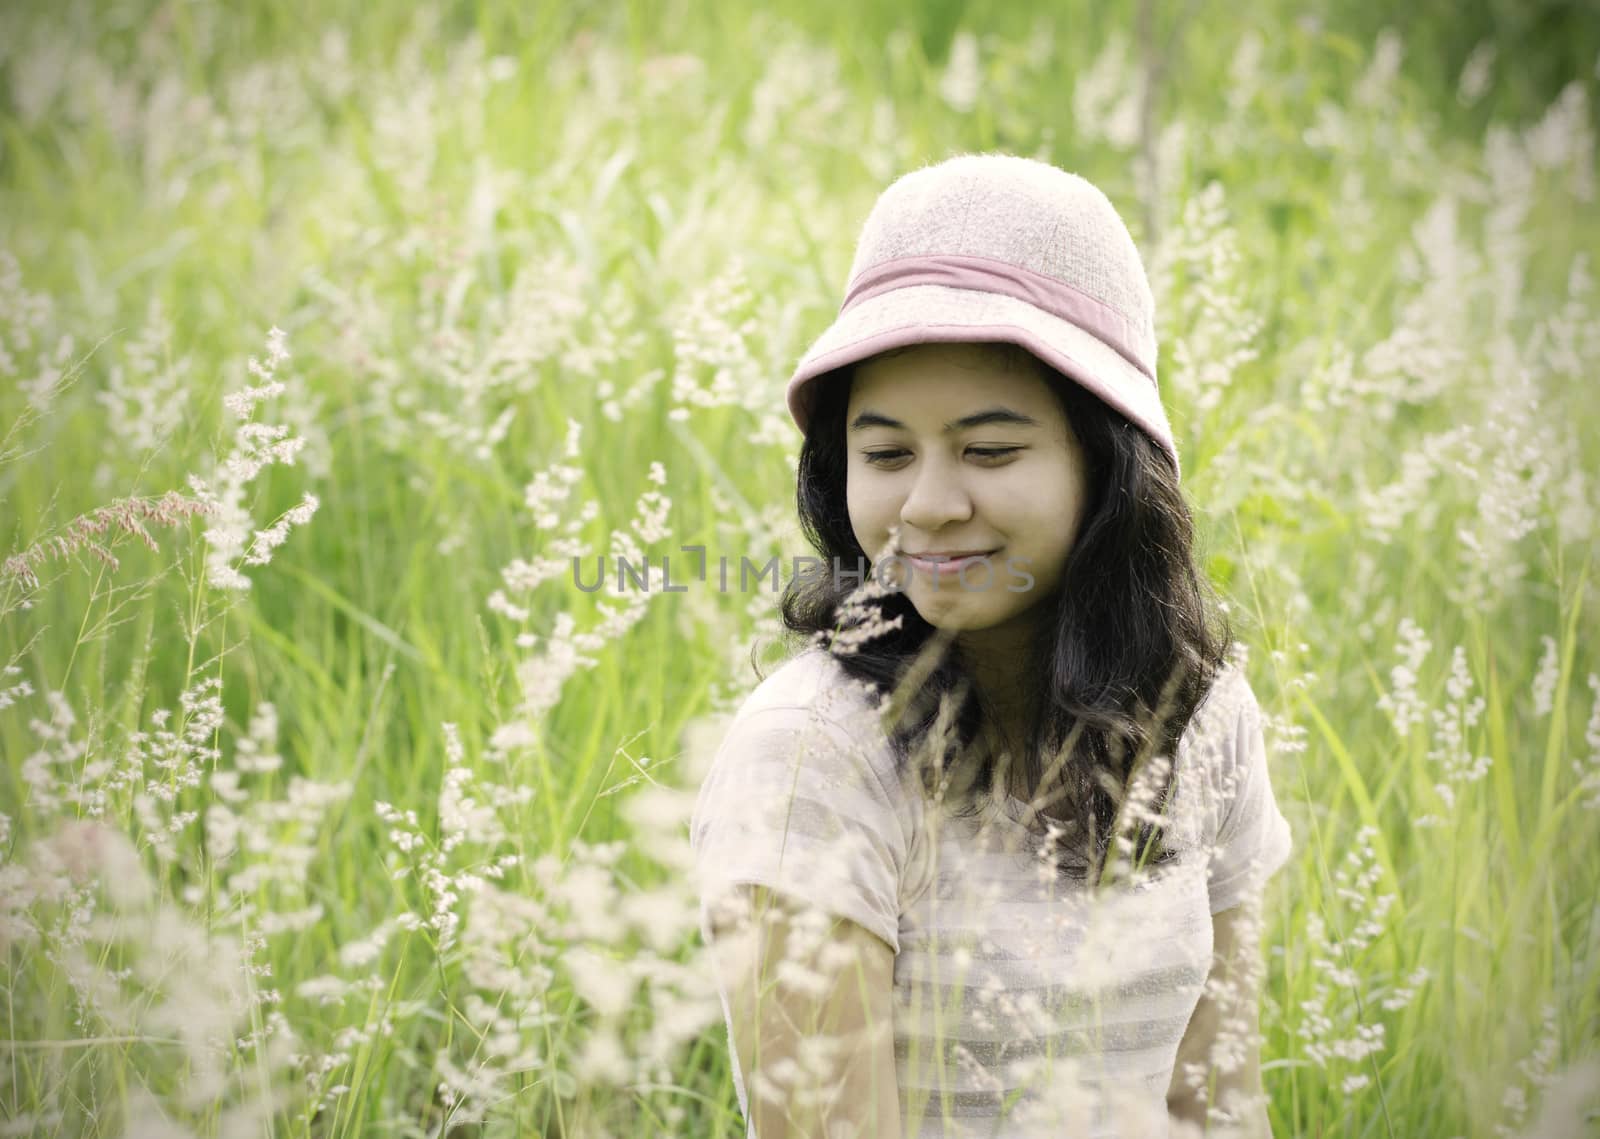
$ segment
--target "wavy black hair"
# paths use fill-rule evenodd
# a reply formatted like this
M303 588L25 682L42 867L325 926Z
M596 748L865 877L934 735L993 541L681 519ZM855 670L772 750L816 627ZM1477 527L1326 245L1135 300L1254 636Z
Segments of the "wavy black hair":
M1151 437L1101 400L1018 346L984 342L984 351L1000 365L1033 369L1051 386L1086 453L1090 495L1058 589L1039 602L1029 666L1022 671L1031 713L1021 762L1021 786L1030 792L1029 828L1056 844L1053 860L1062 878L1099 883L1109 878L1111 842L1144 867L1166 863L1176 852L1165 843L1160 817L1171 791L1178 741L1226 660L1233 633L1193 555L1193 520L1171 459ZM857 589L848 576L819 573L791 577L779 602L786 632L826 646L848 675L868 683L894 712L884 721L900 770L917 761L922 784L962 815L976 814L977 795L998 795L1009 777L995 748L976 746L995 716L950 636L923 620L904 591ZM853 365L816 379L815 400L798 461L797 503L801 528L826 565L872 565L854 536L847 509L845 415L854 375Z

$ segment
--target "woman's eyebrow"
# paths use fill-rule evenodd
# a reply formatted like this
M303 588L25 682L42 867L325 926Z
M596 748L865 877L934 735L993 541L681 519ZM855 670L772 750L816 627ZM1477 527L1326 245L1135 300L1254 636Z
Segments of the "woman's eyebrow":
M947 434L974 427L997 424L1021 427L1036 427L1043 426L1037 420L1027 415L1005 407L991 407L946 423L942 431ZM871 427L884 427L894 429L905 429L905 424L879 412L864 409L851 421L849 430L856 431Z

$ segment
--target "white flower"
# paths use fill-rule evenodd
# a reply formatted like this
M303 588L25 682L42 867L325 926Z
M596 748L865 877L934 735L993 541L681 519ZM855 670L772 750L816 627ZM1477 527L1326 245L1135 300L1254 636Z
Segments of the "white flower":
M1553 708L1553 699L1556 686L1558 682L1560 668L1555 638L1544 634L1541 638L1544 650L1532 688L1536 715L1544 716L1550 714Z
M634 988L635 982L625 963L602 955L587 946L576 946L563 955L562 963L571 976L576 993L594 1007L602 1017L618 1017L626 1010Z
M939 95L952 109L963 113L970 112L976 105L981 82L978 40L970 31L962 30L952 40L947 64L938 86Z
M1402 662L1390 669L1391 688L1389 692L1380 695L1377 702L1379 708L1389 714L1397 732L1404 736L1412 725L1423 721L1425 706L1417 691L1418 676L1417 671L1432 646L1421 628L1411 617L1403 617L1398 626Z
M1473 106L1488 90L1492 81L1492 71L1497 53L1497 47L1493 40L1486 39L1477 44L1462 67L1457 86L1457 99L1464 106Z

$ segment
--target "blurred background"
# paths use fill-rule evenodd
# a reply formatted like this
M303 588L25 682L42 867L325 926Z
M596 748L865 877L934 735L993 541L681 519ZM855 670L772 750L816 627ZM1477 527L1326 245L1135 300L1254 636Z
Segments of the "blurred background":
M809 554L794 521L795 431L781 400L791 367L838 307L858 228L879 191L899 174L959 152L998 150L1046 159L1101 185L1129 223L1156 290L1161 376L1205 553L1265 712L1274 784L1296 845L1269 898L1262 1065L1278 1136L1581 1136L1600 1088L1600 667L1595 648L1596 459L1595 146L1600 17L1590 3L1178 3L448 4L9 3L0 15L0 1048L0 1135L742 1135L690 881L686 821L721 720L783 651L771 588L661 590L660 559L693 544L734 561ZM650 557L656 588L575 589L571 558Z

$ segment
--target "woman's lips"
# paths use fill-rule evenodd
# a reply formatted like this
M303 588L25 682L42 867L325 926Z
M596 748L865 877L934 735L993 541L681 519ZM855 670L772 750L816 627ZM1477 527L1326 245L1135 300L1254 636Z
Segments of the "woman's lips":
M997 551L989 551L955 558L936 558L911 555L906 555L908 561L916 568L935 575L958 575L964 566L974 565L991 558Z

